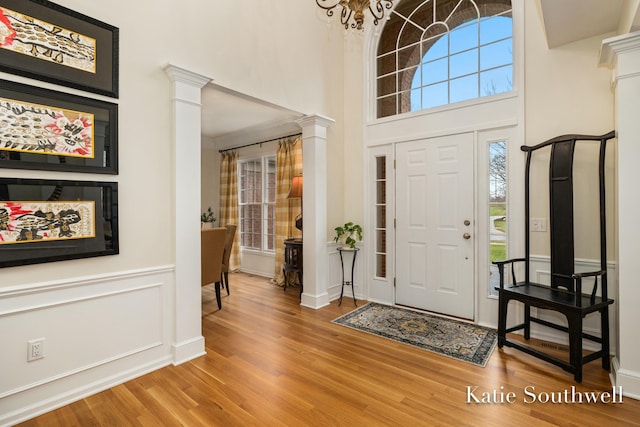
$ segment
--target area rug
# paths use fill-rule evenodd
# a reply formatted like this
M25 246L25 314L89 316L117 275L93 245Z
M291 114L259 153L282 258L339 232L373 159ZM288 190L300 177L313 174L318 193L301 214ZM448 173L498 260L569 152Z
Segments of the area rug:
M469 323L392 306L383 305L375 303L368 304L338 318L331 322L383 337L470 363L481 367L485 366L495 346L497 339L497 334L495 330Z

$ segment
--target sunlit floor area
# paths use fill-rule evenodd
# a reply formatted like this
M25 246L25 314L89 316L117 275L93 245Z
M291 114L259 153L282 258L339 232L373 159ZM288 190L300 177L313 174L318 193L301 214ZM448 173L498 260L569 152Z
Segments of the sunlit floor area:
M573 375L514 349L495 349L486 367L480 367L331 323L333 319L354 309L353 300L345 298L341 307L335 301L325 308L315 310L299 306L298 289L290 288L284 291L264 278L240 273L230 275L230 296L223 289L222 310L217 310L213 289L203 288L202 321L207 355L184 364L167 367L26 422L24 426L126 426L130 425L149 426L264 426L507 426L516 425L539 426L623 426L640 425L640 401L616 396L608 400L600 394L599 403L587 403L586 397L612 391L608 373L596 362L586 365L582 384L573 383Z

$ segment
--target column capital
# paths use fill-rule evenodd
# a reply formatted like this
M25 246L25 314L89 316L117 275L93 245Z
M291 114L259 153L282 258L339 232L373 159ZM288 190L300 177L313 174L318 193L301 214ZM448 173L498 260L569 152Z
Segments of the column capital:
M620 35L603 40L600 51L599 64L609 66L615 70L613 79L615 84L619 79L627 77L640 76L640 30L636 32Z
M184 83L194 87L201 88L213 80L213 79L191 71L173 64L169 63L163 67L164 70L173 83L177 82Z
M331 124L335 122L335 120L331 118L320 115L315 114L313 115L307 115L301 118L296 120L297 125L298 124L303 128L311 126L315 126L324 128L328 128Z

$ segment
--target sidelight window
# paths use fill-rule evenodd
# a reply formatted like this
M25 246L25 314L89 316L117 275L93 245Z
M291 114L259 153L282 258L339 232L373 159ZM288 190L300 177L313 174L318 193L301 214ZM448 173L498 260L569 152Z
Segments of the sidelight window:
M507 223L508 219L507 212L507 160L506 141L497 141L489 143L489 174L488 178L489 182L488 188L489 188L489 250L490 255L489 259L490 263L494 261L507 259ZM490 264L490 294L497 295L495 288L499 283L497 267L492 264Z
M376 190L375 213L375 272L377 278L387 278L387 273L386 269L387 261L387 252L386 241L387 233L386 224L387 200L386 187L387 183L386 166L386 156L375 157L376 180L375 185Z

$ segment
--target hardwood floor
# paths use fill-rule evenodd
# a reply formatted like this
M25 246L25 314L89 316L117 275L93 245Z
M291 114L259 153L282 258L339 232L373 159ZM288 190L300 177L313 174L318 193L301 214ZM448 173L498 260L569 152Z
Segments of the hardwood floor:
M284 290L270 284L264 278L242 274L232 274L230 297L223 290L223 308L218 312L213 290L203 289L202 319L207 355L179 366L167 367L26 422L23 426L159 426L216 426L305 426L507 426L511 425L546 426L587 426L640 425L640 401L624 397L622 403L539 403L524 391L542 397L571 399L573 389L584 398L584 392L611 391L607 372L596 362L586 365L582 384L574 384L570 374L513 349L494 350L487 366L483 368L333 324L331 320L354 309L352 299L345 298L340 308L335 301L325 308L314 310L299 306L297 289ZM473 403L466 387L472 387L475 398L505 403ZM513 403L507 403L507 393L514 393Z

